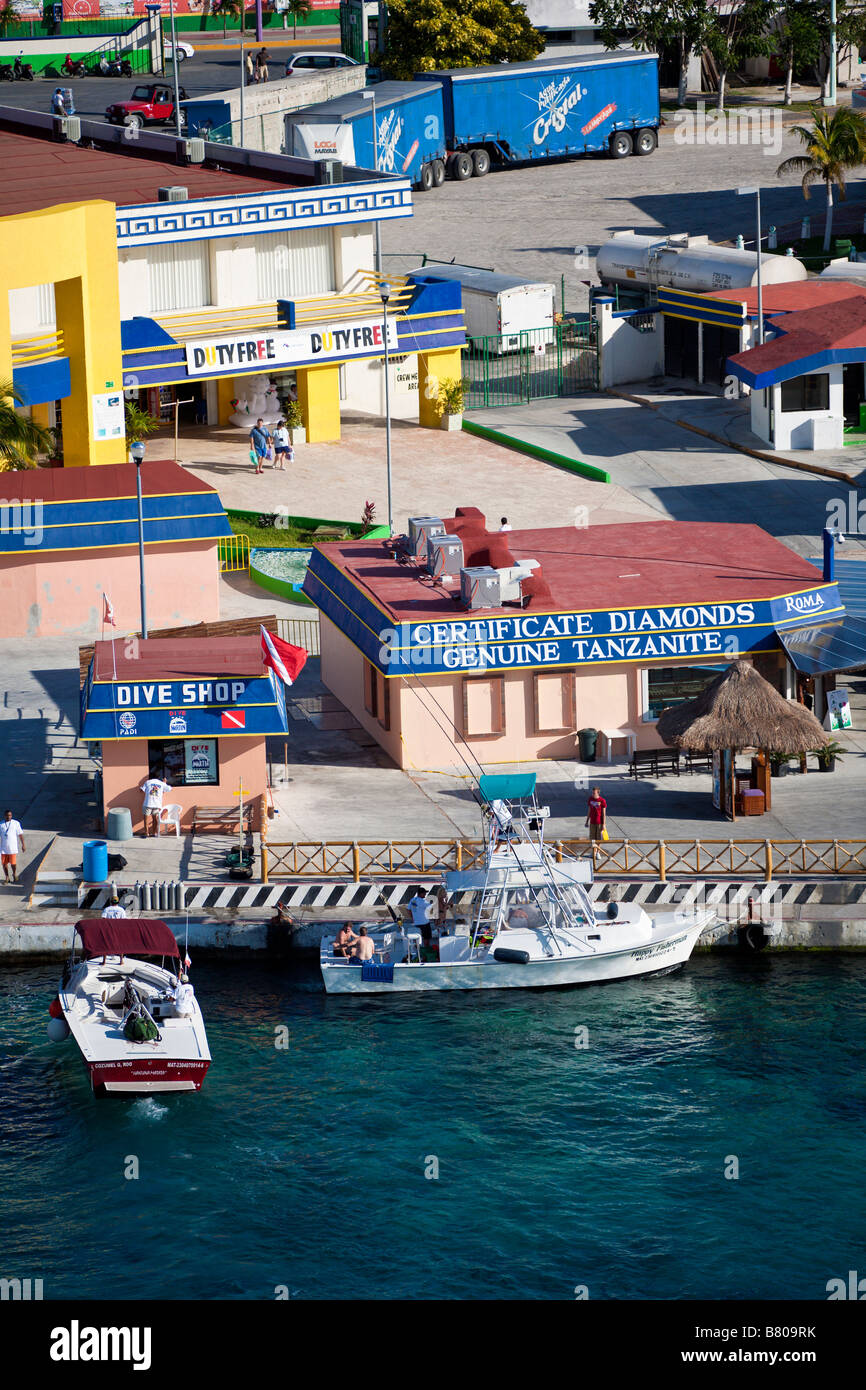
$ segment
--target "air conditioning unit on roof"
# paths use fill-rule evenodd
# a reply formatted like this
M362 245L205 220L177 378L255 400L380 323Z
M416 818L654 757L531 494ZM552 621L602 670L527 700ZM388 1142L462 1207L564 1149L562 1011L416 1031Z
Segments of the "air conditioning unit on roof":
M176 202L187 201L189 197L188 188L185 186L164 186L159 188L158 193L159 201L170 202Z

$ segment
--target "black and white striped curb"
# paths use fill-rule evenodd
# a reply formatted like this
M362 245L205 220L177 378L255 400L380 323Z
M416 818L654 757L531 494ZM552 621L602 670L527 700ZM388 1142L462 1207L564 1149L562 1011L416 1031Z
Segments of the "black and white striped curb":
M408 903L418 883L431 883L429 876L420 875L409 880L384 879L380 882L300 879L266 884L163 883L143 885L117 885L118 894L127 911L178 911L239 913L274 909L279 902L290 910L321 911L369 911L386 906L396 909ZM619 901L649 907L687 907L699 904L717 909L722 917L744 914L751 899L755 916L772 909L776 913L818 903L854 904L866 902L866 879L828 879L818 880L691 880L647 881L599 879L587 887L591 901ZM112 887L108 885L79 892L77 906L80 911L101 911L111 897Z

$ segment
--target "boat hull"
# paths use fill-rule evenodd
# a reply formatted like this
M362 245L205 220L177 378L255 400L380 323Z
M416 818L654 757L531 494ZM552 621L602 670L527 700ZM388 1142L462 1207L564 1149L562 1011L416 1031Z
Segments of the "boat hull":
M619 951L554 959L532 960L523 965L489 960L448 963L394 964L393 982L361 980L361 967L322 960L321 967L326 992L336 994L382 994L479 989L552 988L609 982L670 971L688 960L705 925L702 921L662 938Z
M94 1095L127 1094L152 1094L166 1092L187 1092L200 1090L210 1064L209 1060L194 1060L172 1061L164 1058L144 1059L133 1061L85 1062L90 1078Z

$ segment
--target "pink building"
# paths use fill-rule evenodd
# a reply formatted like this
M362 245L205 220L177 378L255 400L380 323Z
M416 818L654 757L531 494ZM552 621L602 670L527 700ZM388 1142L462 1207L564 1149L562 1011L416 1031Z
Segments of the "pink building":
M577 757L577 731L590 727L602 732L602 756L620 739L618 750L660 746L655 724L662 709L697 694L706 682L737 657L751 659L775 686L790 695L796 674L785 645L792 633L844 614L836 583L823 581L820 571L756 526L668 522L491 533L477 508L458 508L454 518L415 518L401 540L329 543L314 550L303 589L320 607L322 679L402 768L460 770L468 749L482 764Z
M35 636L92 636L101 627L104 592L113 606L119 633L138 630L140 621L138 531L135 464L121 464L89 469L37 469L4 474L0 486L0 578L4 600L0 606L0 637ZM145 461L142 465L145 565L149 625L153 628L216 620L219 616L219 539L231 534L222 504L215 490L172 461Z
M266 735L287 732L283 683L263 664L260 637L188 638L153 638L138 643L135 655L126 655L123 641L97 641L82 697L81 737L101 744L104 810L126 806L131 812L134 831L143 829L141 784L149 777L158 777L171 787L164 804L181 806L181 827L191 829L195 808L237 806L241 790L245 804L257 803L268 788ZM254 829L262 828L254 817Z

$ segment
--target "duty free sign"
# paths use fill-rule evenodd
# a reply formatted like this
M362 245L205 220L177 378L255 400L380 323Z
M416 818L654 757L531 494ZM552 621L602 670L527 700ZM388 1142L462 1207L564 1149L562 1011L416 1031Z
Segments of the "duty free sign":
M300 364L378 355L385 351L385 325L382 319L363 319L355 321L316 325L293 330L259 331L207 339L189 341L184 345L188 376L208 376L259 367L265 371ZM389 351L396 351L398 346L396 323L387 321L387 342Z

